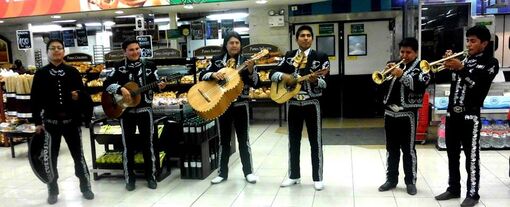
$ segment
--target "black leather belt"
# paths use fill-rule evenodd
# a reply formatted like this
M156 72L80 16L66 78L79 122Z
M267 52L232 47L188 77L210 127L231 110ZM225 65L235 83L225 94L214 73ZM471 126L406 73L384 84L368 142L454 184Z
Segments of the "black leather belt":
M480 109L475 107L471 107L467 108L463 106L454 106L451 108L451 112L453 112L459 114L467 112L479 112Z

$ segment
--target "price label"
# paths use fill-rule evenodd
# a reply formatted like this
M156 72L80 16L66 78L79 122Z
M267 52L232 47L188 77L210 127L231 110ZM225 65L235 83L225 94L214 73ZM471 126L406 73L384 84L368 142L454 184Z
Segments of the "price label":
M29 30L18 30L16 31L17 37L18 49L21 50L26 50L32 48L31 34Z
M140 45L141 51L141 57L144 58L152 58L153 56L153 55L152 36L148 35L141 35L143 36L138 36L136 37Z

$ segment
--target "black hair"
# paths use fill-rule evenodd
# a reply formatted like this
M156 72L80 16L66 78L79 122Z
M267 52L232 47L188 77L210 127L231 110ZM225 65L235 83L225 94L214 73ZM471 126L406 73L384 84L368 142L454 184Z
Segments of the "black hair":
M241 37L237 32L233 31L232 31L228 33L225 37L223 41L222 50L223 53L227 53L228 52L227 49L227 44L229 40L233 37L237 39L241 42Z
M15 64L17 68L19 68L23 65L22 64L21 60L17 59L14 61L14 66Z
M125 51L129 45L135 43L139 45L140 45L139 41L135 39L128 39L124 41L123 40L121 47L122 45L122 50L124 50Z
M469 28L466 33L466 37L473 36L475 36L483 42L485 41L489 42L491 38L491 35L489 31L485 26L481 25L476 25L476 26Z
M399 44L399 48L406 47L410 47L414 52L418 52L418 42L416 38L412 37L407 37L409 38L404 38Z
M295 36L297 40L300 34L303 30L308 30L311 34L311 35L313 39L314 35L312 28L308 25L302 25L304 26L300 26L297 30Z
M64 45L62 40L58 39L50 39L46 45L46 51L48 51L51 44L55 42L57 42L61 44L63 49L64 47Z

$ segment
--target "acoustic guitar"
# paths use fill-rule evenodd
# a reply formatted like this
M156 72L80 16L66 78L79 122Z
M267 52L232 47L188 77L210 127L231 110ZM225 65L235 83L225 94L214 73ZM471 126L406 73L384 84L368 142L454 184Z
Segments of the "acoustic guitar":
M277 82L273 82L271 85L271 91L270 96L272 100L280 104L282 104L286 102L293 97L298 94L301 89L302 85L301 83L304 81L309 79L312 74L315 74L319 76L325 75L329 73L329 69L324 68L324 69L319 70L304 76L300 77L297 78L296 82L297 82L295 86L291 87L288 86L288 83L292 81L287 79L282 79L281 81Z
M168 83L172 80L182 77L185 74L176 73L178 74L173 74L162 78L162 80L151 83L141 87L135 82L131 81L122 86L130 92L131 96L131 102L126 102L121 94L110 94L104 91L101 96L101 104L103 109L105 113L108 118L117 118L121 116L125 110L129 107L135 107L139 105L141 101L141 93L158 87L158 83L162 82Z
M218 117L226 111L230 105L242 92L244 85L239 73L247 68L246 62L236 68L224 67L217 72L225 72L225 79L220 81L216 80L201 81L194 85L188 92L187 96L189 105L196 111L198 115L207 120L214 119ZM250 57L250 60L255 60L261 58L269 53L268 49L264 49Z

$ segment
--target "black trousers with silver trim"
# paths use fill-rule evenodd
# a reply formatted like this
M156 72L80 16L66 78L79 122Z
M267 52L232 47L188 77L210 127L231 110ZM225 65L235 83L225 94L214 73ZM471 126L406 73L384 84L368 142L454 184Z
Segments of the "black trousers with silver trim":
M311 151L312 173L313 181L323 181L323 161L322 138L322 132L321 134L322 124L319 101L316 99L315 99L301 101L293 100L289 101L288 118L289 140L289 179L296 179L300 178L300 149L303 126L303 120L306 124Z
M145 176L147 180L156 180L155 174L156 172L156 168L153 136L154 134L154 129L152 109L148 108L138 108L124 113L121 119L122 135L122 139L124 147L123 156L123 163L125 179L126 183L135 182L134 165L134 160L135 150L141 148L143 152ZM135 134L138 125L139 136L138 138Z
M90 174L84 157L81 136L81 128L77 124L73 122L69 119L63 120L54 120L44 119L44 127L51 137L52 151L51 157L54 169L53 170L55 174L55 178L52 183L48 183L50 194L59 194L57 182L58 177L57 164L60 147L61 139L62 135L63 136L67 145L71 155L74 162L75 174L80 180L80 189L82 192L90 190Z
M416 118L417 110L411 111L394 112L386 109L385 116L386 149L387 151L387 181L393 183L398 183L400 152L402 150L403 167L405 176L404 179L406 184L416 184L417 172L417 160L415 147L416 129Z
M249 174L253 173L252 155L249 140L249 127L248 106L248 102L236 102L231 105L224 114L219 117L220 137L220 147L219 154L220 160L219 177L228 178L228 165L231 152L232 129L232 125L234 126L239 146L240 157L243 168L243 172L245 176Z
M478 193L480 177L480 156L479 158L480 147L479 143L480 139L480 132L481 126L479 113L472 115L458 114L453 112L451 115L446 117L446 144L448 157L449 173L449 184L448 191L456 195L460 195L461 191L460 176L460 161L461 145L466 157L466 161L465 165L468 177L466 182L467 188L466 197L470 197L476 199L480 197Z

